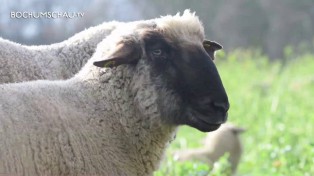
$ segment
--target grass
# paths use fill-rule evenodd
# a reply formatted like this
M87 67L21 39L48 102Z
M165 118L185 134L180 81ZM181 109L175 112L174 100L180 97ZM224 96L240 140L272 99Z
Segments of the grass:
M243 142L244 152L238 170L237 175L246 176L262 176L266 175L279 176L310 176L314 175L314 55L306 54L297 57L293 60L286 62L284 66L276 62L268 62L268 59L257 52L249 50L239 50L228 54L220 53L217 57L217 66L229 97L231 108L229 112L229 122L248 129L241 137ZM201 176L209 175L220 176L228 175L226 157L223 157L218 164L221 168L210 172L211 167L201 163L192 162L180 163L172 160L171 153L175 150L189 148L193 148L201 146L200 140L206 135L185 125L179 129L176 139L167 151L167 156L163 162L159 171L155 172L155 176L176 176L180 175Z

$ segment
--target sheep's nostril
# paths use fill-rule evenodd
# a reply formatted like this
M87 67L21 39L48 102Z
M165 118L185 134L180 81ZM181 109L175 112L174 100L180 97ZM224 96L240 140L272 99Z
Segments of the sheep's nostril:
M229 103L223 102L213 102L213 106L219 110L223 112L227 112L228 111L230 106Z

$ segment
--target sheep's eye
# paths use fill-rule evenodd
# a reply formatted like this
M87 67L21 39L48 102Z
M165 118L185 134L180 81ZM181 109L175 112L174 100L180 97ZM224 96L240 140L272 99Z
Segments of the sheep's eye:
M162 54L162 50L160 49L156 49L152 51L152 54L155 56L161 56Z

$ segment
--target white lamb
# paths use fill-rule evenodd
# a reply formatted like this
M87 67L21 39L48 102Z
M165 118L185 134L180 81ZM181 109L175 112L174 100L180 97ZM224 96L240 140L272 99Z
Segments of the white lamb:
M231 165L231 169L232 173L235 173L242 154L242 145L240 139L238 135L245 131L244 129L228 123L222 125L218 130L208 133L206 138L204 141L204 146L201 148L183 150L175 152L174 157L177 161L197 160L202 161L211 165L212 165L228 152L229 156L228 159Z
M35 46L28 46L22 45L6 40L0 38L0 83L18 82L42 79L46 79L53 80L70 78L80 70L90 58L94 52L98 43L115 29L121 23L117 22L108 22L85 30L64 41L63 42L49 45Z
M176 129L179 125L185 124L203 131L213 131L226 121L229 105L227 96L216 68L205 48L211 47L204 38L203 26L193 12L185 11L184 15L167 16L152 20L129 24L128 28L118 29L98 45L96 52L79 73L71 79L62 81L38 81L22 83L0 85L0 173L31 175L129 175L151 175L156 170L167 146L173 140Z

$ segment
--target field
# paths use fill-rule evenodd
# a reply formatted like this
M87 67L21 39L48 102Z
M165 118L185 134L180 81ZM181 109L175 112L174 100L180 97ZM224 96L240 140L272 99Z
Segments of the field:
M219 53L216 63L228 95L231 106L229 113L229 122L248 129L241 137L243 142L244 152L238 170L237 175L246 176L310 176L314 175L314 55L306 54L294 57L283 64L276 62L268 62L268 59L257 52L249 50L239 50L228 54ZM210 167L204 164L193 162L179 163L173 160L171 156L172 152L179 149L194 148L201 146L201 139L206 135L198 131L189 127L184 126L179 129L176 139L167 150L167 156L155 176L174 176L187 175L194 176L213 175L217 176L228 175L228 165L224 156L216 166L218 169L210 172Z

